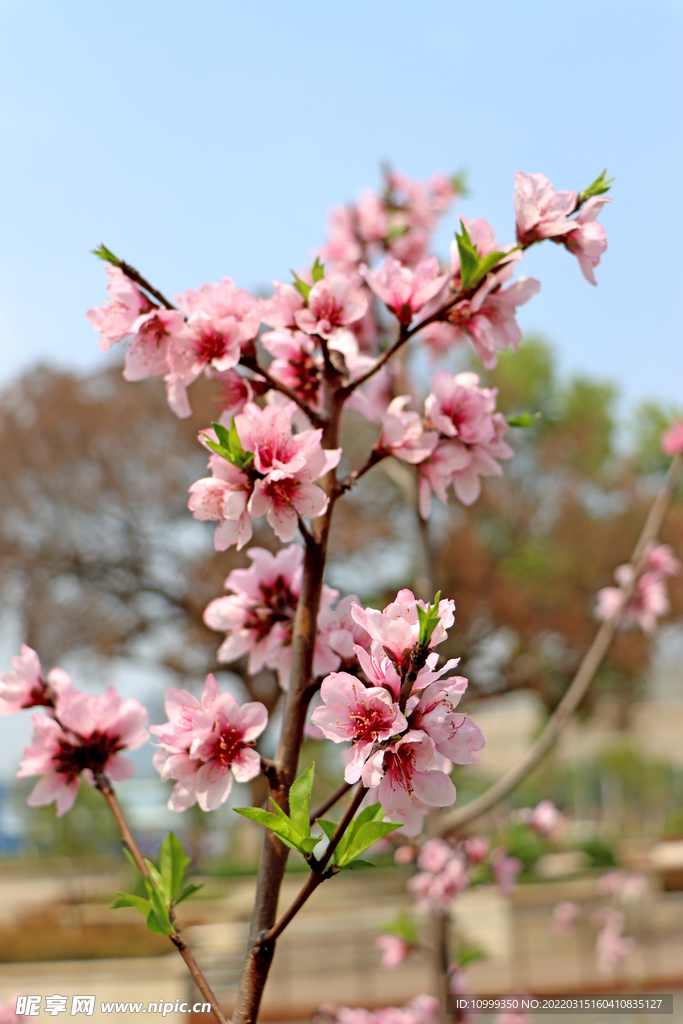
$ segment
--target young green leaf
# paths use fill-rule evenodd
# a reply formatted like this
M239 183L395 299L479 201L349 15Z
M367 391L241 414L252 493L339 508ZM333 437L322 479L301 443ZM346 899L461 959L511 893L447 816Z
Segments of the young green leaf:
M164 935L169 935L174 933L174 930L170 923L166 924L162 923L154 909L150 909L148 916L147 914L146 924L149 931L155 934Z
M324 265L320 261L317 255L311 270L311 274L314 284L323 279L325 275L324 269Z
M150 883L155 888L164 894L170 903L172 896L170 889L167 890L164 879L153 863L149 860L145 860L151 880L146 879L146 883L149 887Z
M357 858L377 841L396 829L402 827L401 823L387 822L373 820L362 825L348 842L344 842L346 835L337 848L337 855L336 862L339 867L345 867Z
M132 907L136 909L145 917L147 917L151 908L151 902L143 897L132 894L119 892L118 897L112 905L112 909L116 909L126 907Z
M186 857L181 841L170 831L162 842L160 850L160 872L163 880L165 892L170 896L170 902L174 902L177 894L181 889L186 868L190 862L190 858Z
M91 250L91 253L100 259L111 264L116 267L120 266L121 262L107 247L102 244L98 248Z
M313 762L292 784L289 794L290 816L294 825L302 836L310 836L310 799L313 783L315 766Z
M291 272L294 278L294 285L302 296L305 304L307 304L312 286L303 281L293 270Z
M204 887L204 883L190 883L184 887L180 893L175 899L174 903L177 905L192 895L200 889Z
M374 861L372 862L358 858L349 863L345 865L345 870L353 870L358 868L371 867L375 867Z
M462 234L455 233L460 259L460 266L461 286L466 291L475 277L479 266L479 255L474 245L471 240L463 221L461 219L461 224Z
M322 828L324 833L330 841L333 837L338 825L338 823L333 821L319 818L315 821Z
M321 837L314 837L311 845L311 837L304 836L297 830L289 817L279 807L276 813L269 812L262 809L253 808L235 808L236 812L265 826L278 835L285 844L303 853L310 853Z
M254 457L254 453L245 450L242 446L237 430L233 416L229 430L219 423L213 422L212 426L216 434L219 443L214 442L208 435L202 433L205 442L209 448L217 454L243 471L247 470L252 464Z
M402 909L397 914L391 921L386 923L381 926L382 933L394 935L399 938L412 945L416 945L419 938L419 933L417 923L413 918L406 910Z
M165 894L160 887L156 887L149 878L145 878L145 883L151 906L150 914L154 914L158 920L159 924L166 930L161 934L170 934L175 930L170 922L167 898ZM148 928L149 926L149 915L148 917Z
M439 621L439 605L441 590L435 595L434 604L428 604L426 609L421 608L418 604L417 609L420 628L418 642L420 646L427 647L431 639L433 633Z
M468 183L469 173L467 169L463 168L459 168L455 173L450 176L450 180L451 186L459 198L468 198L470 194L469 184Z
M533 414L527 411L520 414L512 416L507 418L508 425L514 427L529 428L535 425L536 420L542 418L542 413L539 411Z
M581 206L589 199L595 196L608 192L612 183L615 179L606 179L606 167L601 174L583 191L579 195L577 201L577 207Z

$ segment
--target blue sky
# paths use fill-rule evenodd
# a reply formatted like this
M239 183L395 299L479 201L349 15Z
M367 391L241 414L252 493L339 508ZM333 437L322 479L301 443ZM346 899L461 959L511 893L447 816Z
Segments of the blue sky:
M121 0L115 5L97 0L0 0L3 59L0 69L0 119L4 187L0 195L0 384L40 359L90 369L103 361L83 312L104 299L104 272L88 250L103 241L169 293L229 275L242 286L255 288L303 264L324 235L327 211L378 181L378 163L386 159L413 177L468 166L473 194L457 211L491 220L502 242L513 239L512 178L517 169L546 172L557 188L584 188L605 165L615 177L614 201L601 215L610 243L593 289L584 281L574 258L556 246L535 247L525 258L525 272L542 280L542 292L520 314L523 329L541 329L556 343L563 368L614 379L629 402L652 395L682 405L683 357L679 327L682 3L674 0L478 4L456 0L347 0L342 4L163 0ZM456 223L452 214L439 238L444 254Z

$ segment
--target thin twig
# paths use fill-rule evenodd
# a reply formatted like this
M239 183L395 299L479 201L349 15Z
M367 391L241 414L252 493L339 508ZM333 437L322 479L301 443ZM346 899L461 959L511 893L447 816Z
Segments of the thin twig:
M160 291L156 289L133 267L123 261L119 261L118 266L125 275L140 287L144 289L168 310L177 310L177 307L170 302Z
M387 453L382 452L376 448L373 448L364 465L349 473L344 479L339 482L338 491L338 495L343 494L354 486L356 482L372 468L385 458Z
M279 936L303 906L310 896L328 875L325 869L353 818L368 790L361 785L356 792L334 834L321 860L316 863L299 893L289 908L270 930L262 937L260 945L268 945L274 943Z
M170 936L171 940L178 950L186 964L200 992L211 1005L215 1017L220 1024L231 1024L228 1019L200 969L191 950L185 941L177 921L174 909L170 907L169 912L169 917L176 930L174 935Z
M538 764L555 743L570 717L584 696L609 648L622 612L633 592L637 579L637 571L647 545L656 539L683 467L683 455L676 455L672 461L664 483L651 508L631 559L634 570L632 581L622 587L623 599L619 609L612 617L602 623L573 680L539 737L524 757L484 793L461 808L444 812L438 821L438 829L442 834L466 824L488 811L510 793Z
M338 802L344 794L348 792L353 786L345 781L340 786L329 795L310 815L310 824L312 824L319 818L320 818Z
M281 382L260 365L256 356L243 353L239 363L262 377L270 386L274 390L278 391L295 403L306 415L316 429L325 426L323 417L309 406L304 400L286 385Z
M150 873L138 845L126 820L108 776L103 773L95 773L95 786L103 795L119 827L124 842L144 878L150 878ZM169 935L169 938L179 951L199 989L206 1000L210 1002L218 1024L231 1024L207 982L191 950L183 938L173 907L169 907L169 918L175 927L175 934Z

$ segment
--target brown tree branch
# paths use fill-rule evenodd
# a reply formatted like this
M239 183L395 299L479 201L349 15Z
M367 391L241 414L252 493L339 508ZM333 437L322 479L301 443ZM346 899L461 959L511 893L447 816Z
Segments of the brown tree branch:
M275 758L278 782L274 787L271 782L271 796L287 812L289 789L296 775L313 675L312 666L328 539L334 505L331 500L326 512L311 523L311 532L315 543L306 545L304 550L302 584L293 628L290 684L286 695L281 736ZM247 955L238 993L232 1024L255 1024L263 992L274 954L275 942L264 943L263 938L275 924L278 899L289 851L275 834L266 829L248 941ZM338 379L326 374L323 378L323 412L318 421L323 425L322 446L328 449L338 447L339 421L343 402ZM320 482L329 496L336 487L335 471L331 471Z
M169 907L169 918L175 929L175 934L169 935L169 939L175 945L186 964L198 988L204 997L211 1005L218 1024L231 1024L207 982L191 950L185 941L177 921L173 907ZM141 852L123 813L110 780L104 773L96 773L95 784L107 803L119 827L124 842L144 878L149 878L150 874Z
M539 737L524 757L484 793L461 808L443 812L438 821L438 831L442 834L467 824L492 808L509 794L539 763L554 744L587 691L611 643L623 609L633 593L638 569L648 544L656 539L683 467L683 455L678 454L672 461L664 483L651 508L631 558L631 564L635 571L631 582L621 588L623 593L622 607L609 619L602 623L573 680Z
M325 870L341 839L351 823L353 818L368 790L360 785L333 835L323 856L312 869L304 885L291 905L285 913L261 940L264 945L274 943L279 936L303 906L313 892L329 875Z
M125 275L137 285L145 290L168 310L177 310L177 307L170 302L161 292L156 289L133 267L123 261L119 261L118 266Z

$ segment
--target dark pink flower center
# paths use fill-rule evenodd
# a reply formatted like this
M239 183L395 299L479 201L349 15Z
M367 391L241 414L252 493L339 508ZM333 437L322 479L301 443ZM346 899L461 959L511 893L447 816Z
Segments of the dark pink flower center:
M359 740L376 740L380 732L386 729L389 724L387 713L389 709L384 704L373 702L369 707L358 702L354 705L348 705L351 724L349 731L353 731L354 739Z
M83 739L80 744L74 743L65 738L58 741L58 750L53 756L56 772L66 776L69 783L77 778L83 770L89 769L95 774L102 773L108 760L125 746L119 736L95 731L88 737Z
M298 600L297 596L293 594L287 582L280 573L272 584L263 581L259 584L263 600L263 604L250 609L245 624L246 628L255 632L257 641L262 640L271 630L276 623L282 623L287 625L287 633L291 635L291 630Z
M218 737L213 757L225 766L229 766L235 759L242 748L246 746L242 739L242 733L233 726L228 723L221 731Z
M415 770L415 750L408 744L403 744L395 751L385 751L383 766L386 774L390 776L390 781L393 789L397 784L404 789L411 796L413 792L412 777Z
M226 353L226 337L211 324L203 324L199 328L195 328L195 332L193 344L193 349L197 357L201 362L208 363L215 359L219 359L224 357Z

